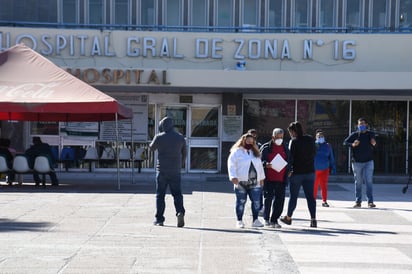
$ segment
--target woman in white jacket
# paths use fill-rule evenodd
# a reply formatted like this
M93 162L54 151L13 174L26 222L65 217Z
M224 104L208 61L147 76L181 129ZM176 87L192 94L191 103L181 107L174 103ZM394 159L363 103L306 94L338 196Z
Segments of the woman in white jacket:
M253 227L263 227L263 224L259 221L258 216L261 200L260 198L265 175L258 148L254 137L250 134L244 134L231 148L227 163L229 178L234 185L234 189L236 196L236 204L235 208L237 217L237 228L244 228L243 216L244 212L244 208L247 200L248 195L250 199L253 218Z

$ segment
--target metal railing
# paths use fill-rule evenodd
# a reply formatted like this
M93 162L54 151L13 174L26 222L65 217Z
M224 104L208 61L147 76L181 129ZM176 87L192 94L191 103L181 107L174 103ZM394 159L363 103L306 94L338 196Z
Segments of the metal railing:
M248 26L187 26L151 25L119 24L86 24L64 23L37 22L19 21L8 21L0 20L0 26L7 27L19 27L42 28L71 29L86 29L109 30L151 31L170 31L193 32L224 32L235 33L239 32L256 33L412 33L412 26L404 27L355 27L351 26L343 27L270 27Z

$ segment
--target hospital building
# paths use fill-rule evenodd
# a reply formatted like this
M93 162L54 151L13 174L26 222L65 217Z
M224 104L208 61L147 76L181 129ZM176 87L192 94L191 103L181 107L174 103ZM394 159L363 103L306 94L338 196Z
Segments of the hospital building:
M258 142L263 143L270 140L273 128L279 127L286 130L290 122L299 120L308 134L314 135L317 129L323 129L326 139L333 147L339 174L350 174L350 152L342 144L344 139L356 129L357 119L364 116L377 137L377 148L375 158L375 174L408 174L411 150L412 50L412 0L38 0L0 0L0 52L22 42L26 45L76 77L118 100L133 110L133 120L120 120L120 146L135 151L139 148L144 151L142 171L154 171L156 155L148 150L148 145L158 131L158 123L166 114L174 119L175 128L186 137L188 154L183 173L226 173L226 162L230 148L237 139L250 128L258 130ZM11 139L13 147L22 152L30 145L32 136L39 136L55 148L56 156L61 157L63 149L71 148L73 160L69 170L88 170L82 159L88 147L95 147L100 154L104 147L116 145L112 122L31 122L1 121L0 135ZM115 163L103 164L97 162L93 169L97 172L115 168ZM131 163L122 163L124 171L131 168ZM290 138L286 132L285 142Z

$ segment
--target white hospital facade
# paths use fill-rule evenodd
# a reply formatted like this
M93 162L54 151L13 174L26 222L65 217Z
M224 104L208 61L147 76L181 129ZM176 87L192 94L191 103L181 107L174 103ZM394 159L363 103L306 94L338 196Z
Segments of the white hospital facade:
M230 147L248 128L258 129L260 142L268 142L274 127L286 128L291 121L299 120L310 135L319 127L325 131L326 139L333 145L339 173L349 173L349 153L342 144L343 140L354 128L357 118L365 117L377 135L378 149L376 153L375 172L382 174L404 174L408 172L411 133L412 67L412 1L394 0L329 0L291 1L209 0L143 1L135 0L69 1L49 1L46 20L40 15L45 13L40 4L33 9L38 11L37 17L25 19L16 9L25 9L10 1L4 1L10 12L0 11L0 51L18 43L24 43L70 73L131 107L134 112L134 120L121 122L121 145L131 148L131 144L146 148L158 130L158 123L166 114L173 117L176 127L187 139L188 155L184 172L226 172L226 161ZM38 135L61 150L64 146L79 147L112 145L114 140L112 123L47 123L2 121L1 126L1 137L17 136L14 145L21 150L30 144L31 136ZM153 170L156 155L149 153L142 170ZM85 168L79 160L72 167L78 169Z

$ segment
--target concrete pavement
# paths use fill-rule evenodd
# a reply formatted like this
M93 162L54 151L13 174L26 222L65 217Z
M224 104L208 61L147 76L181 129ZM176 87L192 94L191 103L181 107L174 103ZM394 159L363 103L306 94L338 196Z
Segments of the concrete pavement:
M281 229L262 228L258 229L251 228L250 201L245 215L246 229L235 229L234 194L226 176L218 174L187 174L183 176L184 197L186 210L186 226L177 229L172 197L168 194L165 227L152 226L155 202L153 173L136 174L133 185L130 174L121 174L121 189L117 190L117 178L115 173L81 173L67 172L58 175L62 184L58 187L36 188L31 183L10 187L2 183L0 190L0 273L323 273L412 273L412 188L405 194L401 194L402 184L388 184L393 180L387 176L388 183L374 184L376 209L353 209L353 185L350 177L344 182L331 182L329 189L330 208L317 207L318 228L309 228L309 215L304 198L300 198L291 226L283 225Z

